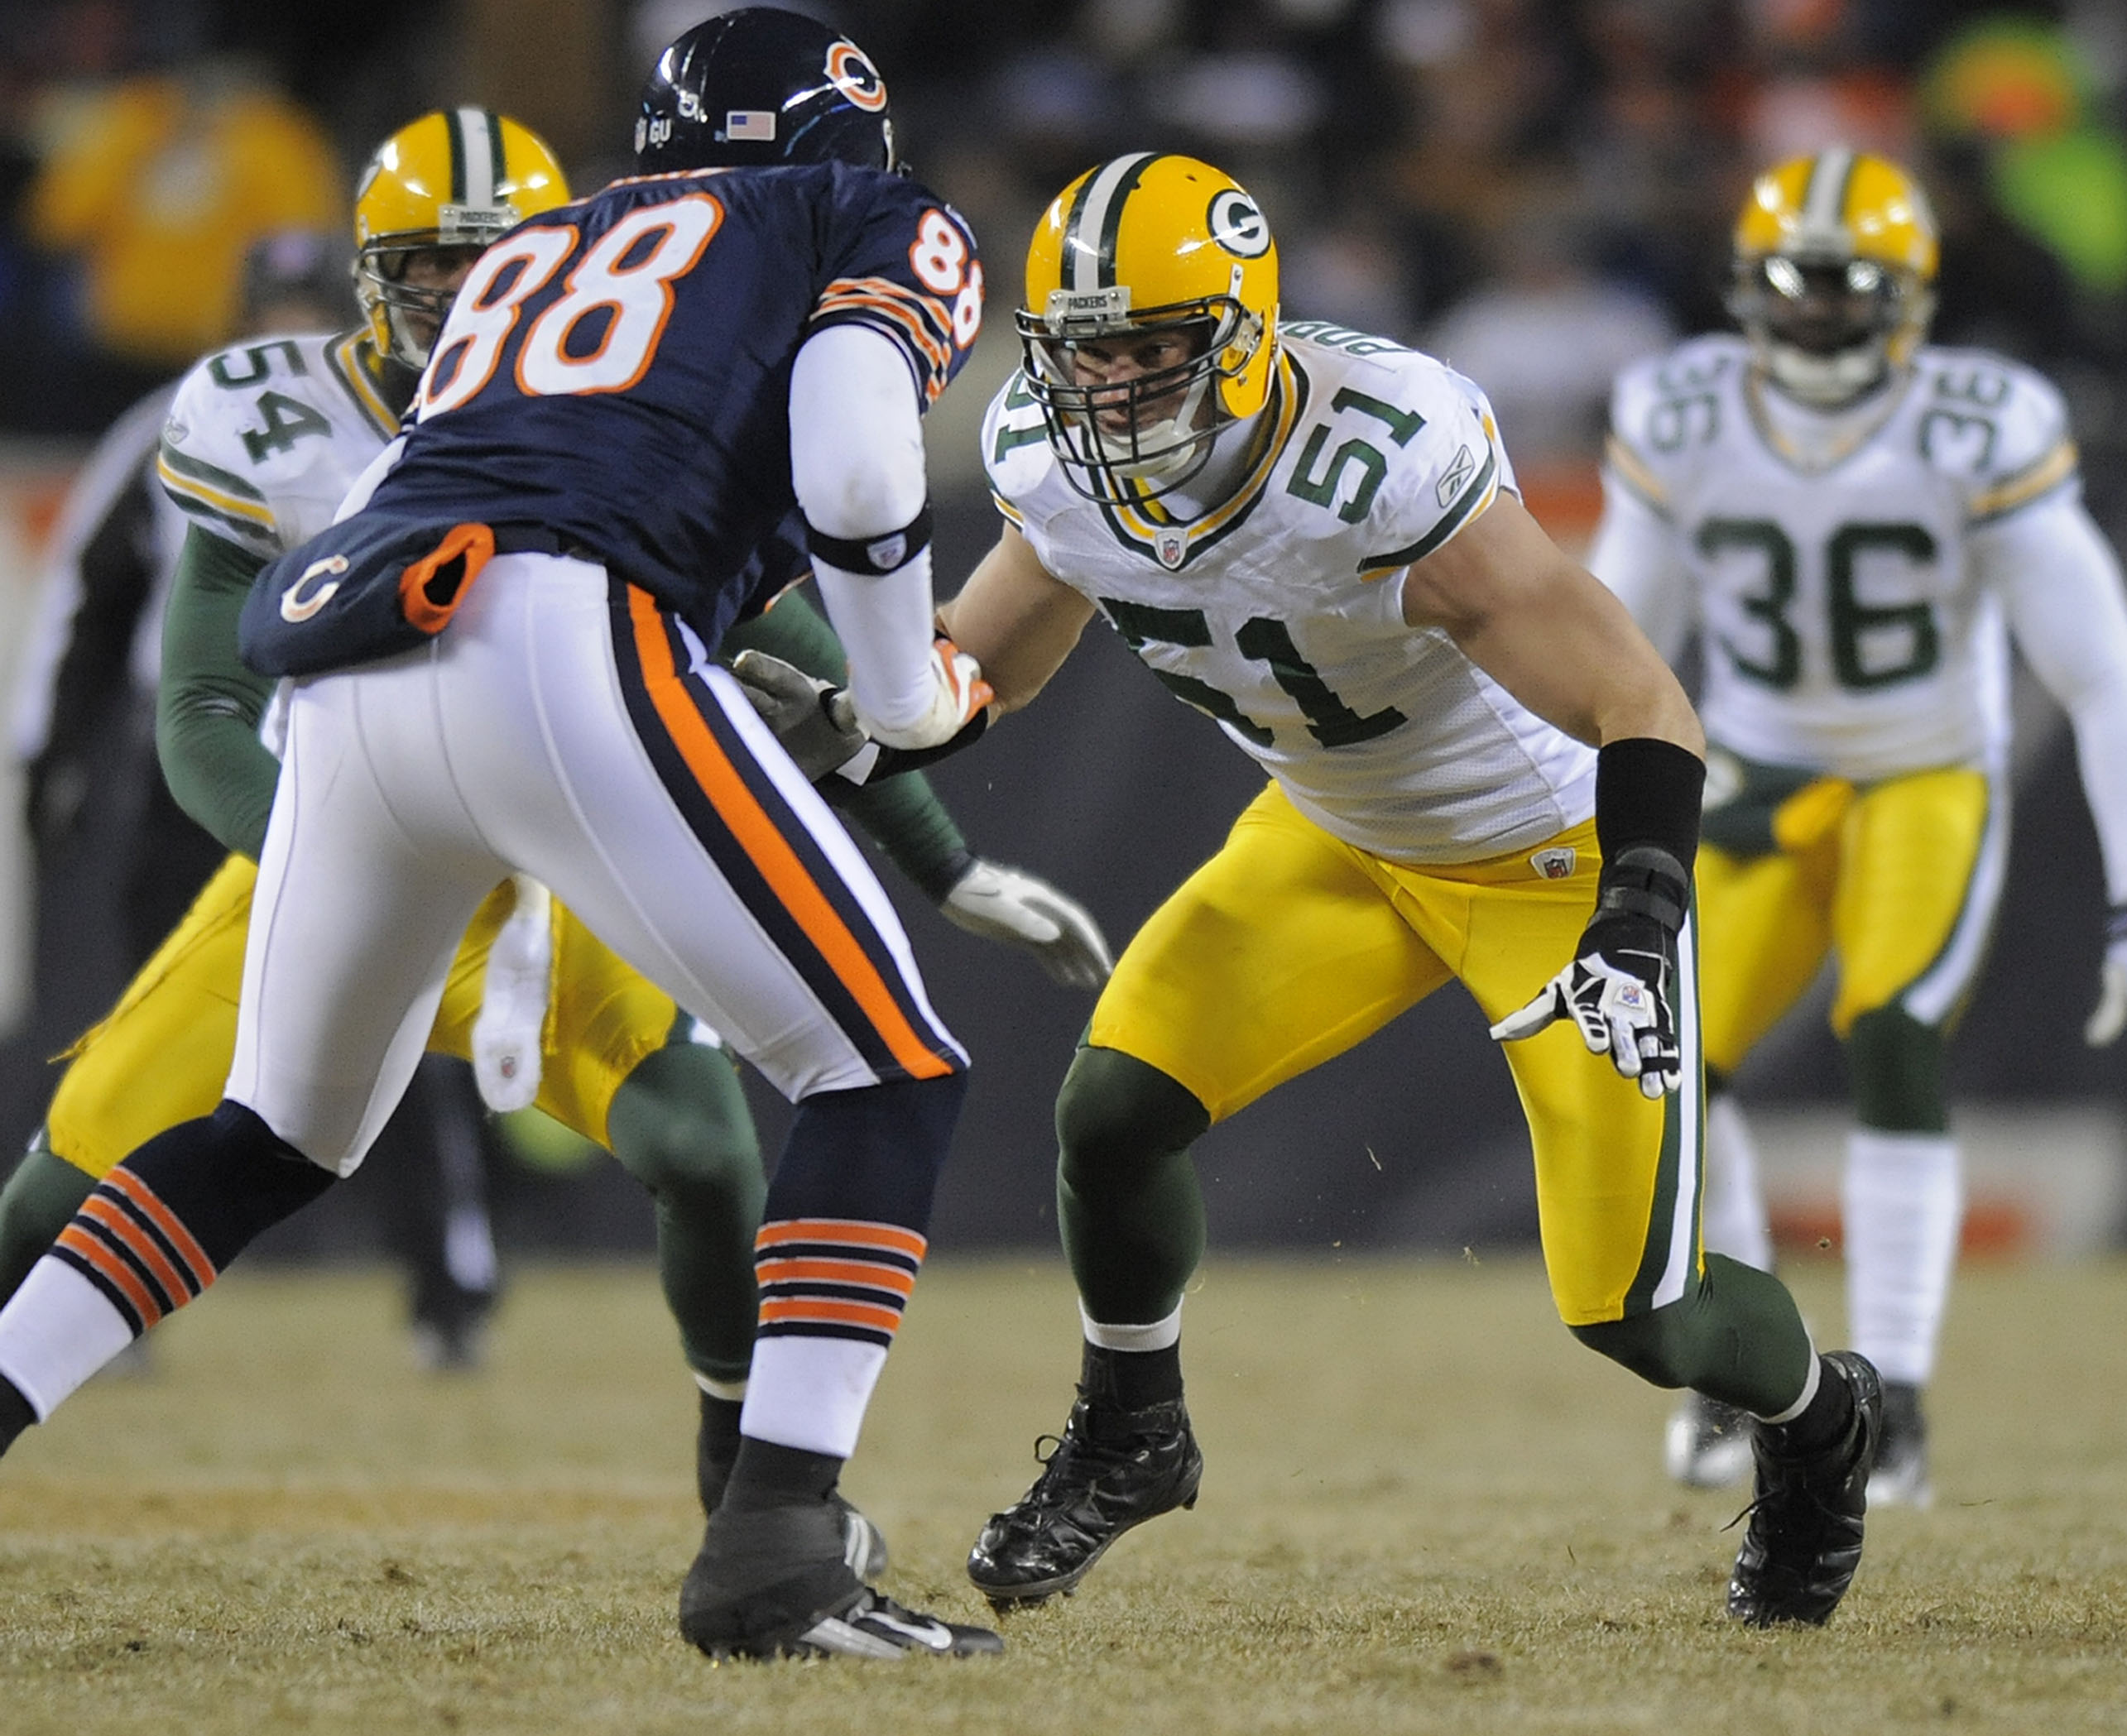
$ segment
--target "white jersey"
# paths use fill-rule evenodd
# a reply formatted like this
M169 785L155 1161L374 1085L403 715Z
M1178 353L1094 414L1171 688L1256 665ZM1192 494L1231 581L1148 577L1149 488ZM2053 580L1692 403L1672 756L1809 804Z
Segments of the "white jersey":
M230 347L204 359L181 381L164 431L157 472L165 487L194 525L266 559L328 527L348 488L396 431L397 420L364 364L371 352L359 333L276 337Z
M1706 672L1700 707L1710 740L1745 759L1870 780L1936 766L1998 765L2007 739L2007 640L2000 599L1975 549L1975 538L2041 502L2073 498L2077 463L2060 395L2033 372L1985 352L1923 348L1909 376L1875 400L1838 414L1805 410L1769 393L1754 375L1743 339L1719 334L1696 339L1621 375L1614 395L1607 481L1666 522L1665 561L1601 536L1591 562L1655 634L1661 585L1680 581L1702 636Z
M1528 711L1464 655L1443 630L1410 627L1402 616L1404 573L1478 516L1513 479L1488 404L1475 385L1428 356L1318 322L1281 327L1281 357L1256 453L1239 487L1219 506L1184 524L1158 510L1092 502L1073 488L1048 444L1041 410L1016 376L989 407L982 447L999 506L1051 573L1084 594L1158 677L1265 766L1300 811L1338 838L1395 861L1455 864L1537 846L1592 813L1594 754Z

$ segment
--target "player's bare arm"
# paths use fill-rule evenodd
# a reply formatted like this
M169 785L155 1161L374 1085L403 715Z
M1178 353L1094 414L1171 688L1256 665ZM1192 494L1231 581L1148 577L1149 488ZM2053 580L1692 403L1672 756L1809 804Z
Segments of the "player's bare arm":
M941 625L957 645L976 658L995 692L999 713L1022 707L1040 691L1075 646L1094 611L1088 599L1047 572L1025 536L1008 525L958 594L939 610Z
M1412 626L1444 628L1468 657L1531 710L1576 738L1596 746L1634 737L1663 739L1702 755L1705 739L1688 698L1658 653L1613 594L1556 546L1519 501L1505 492L1455 537L1409 568L1404 582L1404 616Z

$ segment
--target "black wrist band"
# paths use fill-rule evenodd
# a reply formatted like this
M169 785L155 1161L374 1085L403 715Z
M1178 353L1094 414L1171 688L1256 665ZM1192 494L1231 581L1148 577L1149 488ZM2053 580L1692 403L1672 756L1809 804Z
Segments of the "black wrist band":
M844 572L881 577L899 570L930 544L934 517L928 501L913 520L898 530L871 538L844 539L829 536L807 523L807 551L823 563Z
M1598 846L1605 862L1615 861L1636 845L1651 845L1668 854L1688 877L1697 848L1705 765L1703 760L1684 747L1657 738L1634 737L1606 743L1598 751L1595 809Z
M936 864L926 864L920 874L910 874L916 885L934 904L943 904L954 889L979 860L976 853L963 845L957 846Z

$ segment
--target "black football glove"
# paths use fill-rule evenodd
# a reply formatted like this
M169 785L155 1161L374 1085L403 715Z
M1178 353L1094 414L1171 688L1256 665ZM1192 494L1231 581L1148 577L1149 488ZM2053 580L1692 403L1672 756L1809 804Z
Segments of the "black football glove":
M1675 856L1657 846L1640 845L1605 863L1600 879L1596 913L1582 933L1575 956L1529 1002L1490 1028L1496 1041L1520 1041L1568 1016L1576 1022L1591 1053L1608 1053L1620 1074L1638 1080L1643 1096L1654 1100L1681 1086L1682 1059L1674 1014L1678 936L1688 909L1689 879Z

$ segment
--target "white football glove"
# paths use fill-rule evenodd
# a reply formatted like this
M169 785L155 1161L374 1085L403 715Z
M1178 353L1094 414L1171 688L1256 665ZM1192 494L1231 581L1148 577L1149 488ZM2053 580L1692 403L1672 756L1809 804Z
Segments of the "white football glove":
M1112 970L1112 954L1099 927L1088 910L1043 880L1025 871L977 858L942 901L941 910L956 926L984 938L1020 945L1032 952L1052 979L1068 987L1092 990L1102 985Z
M1680 1088L1683 1062L1669 992L1676 978L1675 941L1688 898L1688 885L1673 857L1658 849L1632 849L1605 869L1596 914L1582 933L1575 957L1529 1001L1490 1028L1495 1041L1520 1041L1567 1017L1576 1022L1590 1053L1608 1054L1620 1075L1637 1081L1643 1096L1653 1100Z
M867 736L886 746L908 751L941 746L958 734L996 697L989 683L983 679L977 659L958 649L951 640L940 634L933 641L929 658L932 691L926 710L913 722L894 729L883 727L857 709L856 717Z
M2083 1034L2086 1046L2100 1048L2112 1044L2127 1027L2127 906L2115 907L2108 919L2106 947L2101 968L2099 999L2086 1024Z
M748 699L808 781L817 781L841 768L868 744L846 690L807 674L784 660L756 650L741 651L730 665Z

